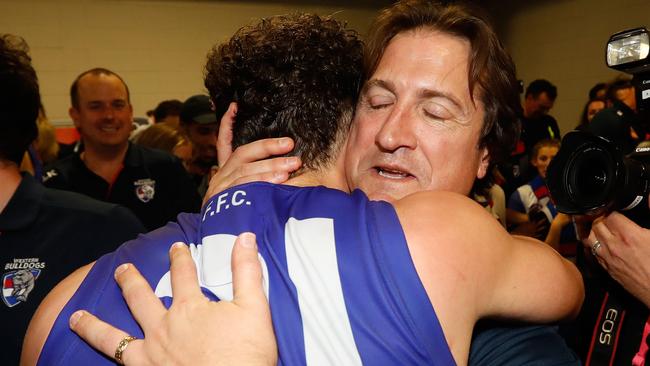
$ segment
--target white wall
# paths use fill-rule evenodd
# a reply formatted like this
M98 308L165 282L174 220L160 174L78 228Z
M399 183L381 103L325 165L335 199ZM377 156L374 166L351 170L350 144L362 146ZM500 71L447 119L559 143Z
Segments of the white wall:
M563 134L574 128L578 123L581 111L587 100L589 89L598 82L610 80L620 74L605 66L605 46L611 34L629 28L641 26L650 27L650 0L552 0L544 2L533 2L504 19L494 19L501 24L503 39L514 59L517 66L519 78L524 80L526 85L531 81L538 78L546 78L558 87L558 98L551 113L557 119Z
M239 4L235 1L206 2L188 1L71 1L1 0L0 5L0 33L11 33L23 36L30 46L34 65L39 77L43 102L51 120L68 120L69 85L80 72L95 67L106 67L120 74L128 82L136 116L143 116L147 110L152 109L162 100L175 98L180 100L205 91L202 82L202 70L207 52L213 45L228 38L240 27L257 18L300 10L326 15L336 13L335 18L347 21L349 26L365 32L377 9L346 7L305 6L247 2Z

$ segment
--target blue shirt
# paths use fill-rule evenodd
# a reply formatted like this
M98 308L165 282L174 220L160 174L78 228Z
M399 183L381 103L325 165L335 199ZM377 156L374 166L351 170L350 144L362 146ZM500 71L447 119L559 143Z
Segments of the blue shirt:
M142 332L130 314L113 277L113 271L120 263L133 262L168 307L171 303L168 250L171 244L177 241L188 243L199 272L199 278L204 294L214 300L232 298L230 255L236 236L247 230L256 234L279 352L279 363L289 365L318 364L345 365L365 364L372 365L453 365L454 361L432 306L413 265L401 226L393 207L387 203L370 201L360 190L350 194L322 187L301 188L263 183L253 183L232 188L213 197L204 207L200 215L180 214L177 221L125 244L114 253L101 257L58 317L42 351L38 364L97 365L112 363L79 339L68 327L69 316L78 309L86 309L130 334L142 337Z

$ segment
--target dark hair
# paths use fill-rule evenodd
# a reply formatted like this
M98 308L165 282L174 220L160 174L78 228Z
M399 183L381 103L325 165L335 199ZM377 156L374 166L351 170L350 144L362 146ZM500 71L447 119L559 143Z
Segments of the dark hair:
M127 85L124 81L119 75L112 71L104 68L94 68L83 72L76 77L71 86L70 91L71 105L75 108L79 109L79 101L78 86L80 79L86 75L90 74L96 76L103 75L114 76L118 78L122 83L126 90L127 101L130 105L130 93L129 89Z
M541 93L546 93L549 98L553 101L557 98L557 87L547 80L543 79L538 79L531 82L526 89L525 97L531 96L536 99Z
M591 103L595 102L599 102L603 103L605 107L607 106L606 99L595 98L590 100L584 105L584 106L580 119L580 121L576 129L581 130L585 130L589 124L588 115L588 110Z
M405 0L381 11L369 29L365 65L366 79L372 76L392 38L400 33L422 29L442 32L468 40L471 46L469 59L468 86L473 102L477 96L486 108L481 134L478 142L479 148L487 148L490 156L490 172L493 165L505 160L510 154L518 138L520 127L518 120L521 108L516 77L515 66L510 56L505 50L489 23L485 14L478 8L472 5L459 3L445 4L436 1L416 0ZM475 181L474 191L478 193L490 187L493 181L492 174L488 174L483 178Z
M613 102L620 101L616 95L619 90L631 88L633 87L632 80L624 77L619 77L614 81L610 84L606 94L608 101Z
M158 123L164 119L169 116L179 116L184 103L176 99L171 100L167 100L160 102L157 106L153 111L154 122Z
M0 160L6 160L20 164L24 154L28 147L37 137L37 121L40 103L40 96L37 75L31 64L31 58L28 53L29 48L23 39L13 35L5 34L0 36Z
M363 45L355 31L348 29L341 23L329 17L322 17L311 14L295 14L266 18L254 25L241 28L229 41L212 49L208 56L205 78L205 85L215 106L217 115L222 116L231 100L238 103L236 121L233 127L233 148L261 138L288 136L295 140L296 146L291 154L300 156L305 168L314 169L326 167L339 149L348 133L352 115L360 87Z
M589 94L589 100L599 100L603 98L598 96L598 92L602 90L604 90L606 95L609 84L601 82L596 84L590 89Z

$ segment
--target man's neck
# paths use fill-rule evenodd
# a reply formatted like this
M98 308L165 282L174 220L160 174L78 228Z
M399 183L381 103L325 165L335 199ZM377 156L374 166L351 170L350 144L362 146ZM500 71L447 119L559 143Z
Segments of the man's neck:
M285 184L303 187L313 186L317 186L321 185L326 187L343 191L349 193L350 191L344 173L344 158L341 155L331 166L317 170L306 170L298 175L288 180Z
M14 163L0 160L0 182L3 182L0 185L0 214L4 210L8 203L15 193L22 179L18 166Z
M345 180L336 177L332 172L326 171L307 171L288 180L285 184L295 186L303 187L320 186L324 186L328 188L340 190L349 193L350 191Z
M111 183L122 168L124 159L128 148L128 143L116 147L97 147L86 144L84 151L81 154L81 159L89 170L101 177L106 181Z

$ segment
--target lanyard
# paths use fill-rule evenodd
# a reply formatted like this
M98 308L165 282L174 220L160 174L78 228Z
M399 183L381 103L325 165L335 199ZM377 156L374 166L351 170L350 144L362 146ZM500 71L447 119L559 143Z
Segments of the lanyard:
M645 361L647 353L649 346L648 348L647 338L650 333L650 316L645 324L643 335L641 341L640 347L637 353L634 357L632 363L633 366L641 366L645 365Z
M621 302L617 300L615 296L611 296L608 291L604 297L594 330L585 366L613 365L619 338L626 312Z

